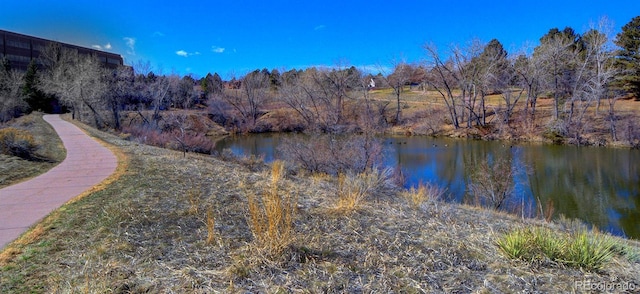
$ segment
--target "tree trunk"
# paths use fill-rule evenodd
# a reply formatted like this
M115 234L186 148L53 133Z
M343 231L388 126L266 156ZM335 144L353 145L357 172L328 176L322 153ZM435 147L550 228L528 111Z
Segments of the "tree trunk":
M400 95L402 90L401 86L398 86L398 87L395 92L396 92L397 107L395 119L395 123L398 124L400 123L400 110L401 112L400 103Z

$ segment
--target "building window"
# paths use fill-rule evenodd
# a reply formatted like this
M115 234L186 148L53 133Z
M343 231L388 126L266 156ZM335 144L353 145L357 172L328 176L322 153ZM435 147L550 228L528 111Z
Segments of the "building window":
M30 44L27 42L25 42L17 40L7 40L7 46L9 46L17 48L30 49Z
M15 55L11 54L7 54L7 59L13 62L22 62L29 63L31 59L30 58L30 57Z
M45 51L46 47L45 45L39 44L33 44L33 50L41 52Z
M113 64L120 65L121 63L119 59L109 58L107 60L109 64Z

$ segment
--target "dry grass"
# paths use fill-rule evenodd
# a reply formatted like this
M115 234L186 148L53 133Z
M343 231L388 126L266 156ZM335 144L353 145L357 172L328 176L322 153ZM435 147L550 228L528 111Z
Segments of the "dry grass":
M212 244L215 242L217 238L215 228L215 217L213 209L214 208L210 206L207 210L206 215L207 238L206 241L207 244Z
M283 191L281 187L285 171L283 161L273 161L270 177L271 181L267 191L263 192L261 199L256 199L255 195L253 191L247 191L248 201L248 208L250 219L250 226L255 239L255 245L258 250L264 251L264 255L270 258L278 258L286 248L295 241L296 238L293 223L297 206L297 196L289 191Z
M388 169L376 169L374 168L358 174L351 173L341 174L338 177L338 183L337 194L338 198L333 209L337 212L346 213L350 213L362 208L367 197L389 185L389 181L391 177L391 171Z
M188 199L190 204L189 213L194 215L198 214L198 211L201 194L200 190L195 188L192 188L187 191Z
M407 200L416 209L422 206L422 204L428 201L438 202L445 193L447 189L439 187L437 185L430 183L425 183L427 184L420 183L416 189L416 187L412 187L408 190L401 192L401 196Z
M616 254L601 270L589 272L555 263L515 261L505 256L496 243L501 236L521 226L542 225L561 231L561 226L529 220L525 222L511 215L462 205L440 203L417 210L392 189L376 190L366 198L363 207L350 214L327 213L336 204L336 180L313 179L280 173L278 168L259 173L239 164L221 161L213 157L191 154L184 158L181 153L138 144L90 130L95 135L122 150L130 162L123 175L104 188L59 209L48 219L37 237L3 251L8 256L0 265L0 293L248 293L296 292L305 293L392 293L565 293L574 291L574 281L583 280L632 283L640 288L640 261ZM277 258L267 259L258 251L248 208L251 191L260 211L266 214L263 198L272 195L274 180L278 183L276 193L283 198L296 196L295 212L290 219L294 237ZM188 213L191 206L187 192L195 187L202 191L197 214ZM634 252L638 246L632 244L625 252Z

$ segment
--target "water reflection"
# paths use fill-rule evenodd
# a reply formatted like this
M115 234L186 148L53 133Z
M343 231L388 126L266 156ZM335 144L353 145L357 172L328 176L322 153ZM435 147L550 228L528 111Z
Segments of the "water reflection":
M415 186L422 182L430 182L446 188L449 194L449 200L460 202L471 201L468 191L470 176L477 162L488 158L507 157L512 159L516 197L515 202L534 208L540 203L544 206L552 204L555 214L580 219L605 231L633 238L640 239L640 175L639 170L640 150L546 145L534 145L534 144L511 146L498 142L446 139L438 139L423 137L385 137L380 140L385 146L385 165L392 167L400 166L407 177L407 186ZM228 147L236 154L262 154L268 162L277 156L276 149L283 135L273 134L250 135L252 136L229 137L217 143L216 148L220 151Z

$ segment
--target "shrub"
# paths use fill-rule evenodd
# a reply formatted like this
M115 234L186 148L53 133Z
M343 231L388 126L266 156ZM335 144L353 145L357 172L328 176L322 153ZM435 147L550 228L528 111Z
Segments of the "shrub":
M589 270L597 270L602 268L602 266L614 256L613 250L615 242L612 238L602 235L589 236L585 231L583 231L573 235L573 239L568 242L565 253L562 257L563 262L571 265Z
M571 234L559 233L546 228L536 228L532 229L517 229L503 236L496 242L500 249L510 258L531 261L547 259L567 265L588 270L600 270L615 254L624 255L625 250L617 250L625 247L611 237L595 233L588 233L584 231Z
M561 120L553 120L547 124L546 128L542 134L544 138L551 141L555 144L561 144L564 142L564 138L568 135L568 130L567 126L565 122Z
M36 143L34 137L27 131L9 127L0 130L0 153L8 155L15 156L27 159L31 159L35 157L35 153L39 147Z
M331 136L319 136L312 139L284 139L278 150L284 159L303 169L313 173L324 173L334 175L349 172L359 174L380 164L382 157L382 144L377 140L369 136L358 136L347 138L342 138Z
M514 259L529 260L533 259L531 247L534 243L532 240L532 236L531 231L522 229L518 229L511 232L502 236L497 242L497 244L502 251L510 258Z
M170 129L163 131L147 126L141 126L136 125L132 126L126 126L122 128L122 132L131 140L145 144L187 152L191 152L209 154L213 152L215 145L211 139L202 134L189 131L184 131L176 129Z
M539 248L542 254L551 260L556 260L562 257L566 244L566 240L560 238L552 231L548 229L539 227L540 228L535 228L532 232L534 240L533 241Z
M173 140L167 145L173 149L180 150L184 152L193 152L197 153L210 154L213 152L215 145L211 139L202 134L192 132L188 132L184 131L175 130L169 135Z

